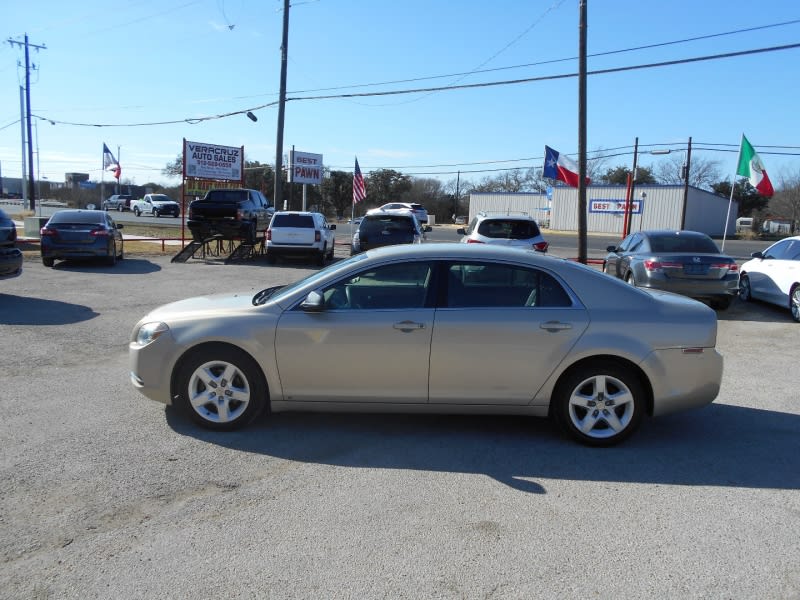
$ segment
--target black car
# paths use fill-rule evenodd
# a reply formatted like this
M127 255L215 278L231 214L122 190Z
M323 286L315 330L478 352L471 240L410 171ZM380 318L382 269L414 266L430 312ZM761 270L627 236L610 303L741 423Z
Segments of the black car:
M714 309L726 309L738 292L738 266L734 259L720 252L714 241L704 233L686 230L652 230L636 232L628 236L617 246L608 246L603 268L604 272L624 280L634 286L664 290L707 301Z
M10 278L18 276L22 273L23 263L23 256L21 251L16 247L17 235L16 226L12 219L0 208L0 278Z
M351 246L351 255L379 247L400 244L417 244L425 241L425 231L429 231L430 227L422 227L411 210L393 211L373 210L364 216L353 236Z
M258 233L266 230L275 211L268 199L260 191L249 189L214 189L208 191L204 198L191 202L189 206L187 225L192 234L193 240L199 242L213 238L230 239L242 239L249 243L254 243L258 237Z
M40 231L40 245L42 262L45 267L53 267L56 260L103 258L111 266L124 257L123 247L122 224L116 224L105 211L65 209L54 213Z
M131 195L125 194L115 194L102 202L102 209L107 211L110 210L116 210L121 212L126 210L130 210L130 205L133 199Z

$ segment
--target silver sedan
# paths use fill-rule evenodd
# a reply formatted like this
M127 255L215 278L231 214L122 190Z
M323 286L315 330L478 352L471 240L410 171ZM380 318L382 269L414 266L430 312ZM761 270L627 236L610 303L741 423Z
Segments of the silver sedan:
M290 285L249 293L192 298L156 308L134 326L129 347L132 384L146 397L168 404L176 403L196 422L209 429L228 430L246 425L263 411L377 411L531 415L553 417L570 436L582 443L599 447L620 442L636 430L645 414L655 416L709 404L718 394L724 364L716 348L717 320L714 311L700 302L678 295L632 287L586 266L537 253L488 245L432 244L393 246L370 251L336 263Z

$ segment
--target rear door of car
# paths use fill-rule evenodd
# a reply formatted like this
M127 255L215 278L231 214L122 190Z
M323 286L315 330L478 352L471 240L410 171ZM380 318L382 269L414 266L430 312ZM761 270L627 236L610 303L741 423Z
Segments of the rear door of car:
M527 405L554 370L568 354L589 324L588 312L553 275L543 270L522 266L463 261L448 264L443 275L442 287L431 344L429 392L430 403L455 404Z
M315 241L315 222L312 214L281 213L277 213L274 217L270 226L271 234L271 241L273 245L281 246L302 247L312 247Z

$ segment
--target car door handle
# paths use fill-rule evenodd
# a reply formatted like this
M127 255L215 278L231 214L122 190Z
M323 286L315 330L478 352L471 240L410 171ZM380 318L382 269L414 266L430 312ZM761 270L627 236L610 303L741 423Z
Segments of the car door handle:
M566 323L555 321L550 321L543 323L541 323L539 327L550 332L554 332L564 330L568 330L572 328L572 326L570 323Z
M393 328L404 332L410 332L416 330L425 329L425 324L423 323L415 322L407 320L393 324Z

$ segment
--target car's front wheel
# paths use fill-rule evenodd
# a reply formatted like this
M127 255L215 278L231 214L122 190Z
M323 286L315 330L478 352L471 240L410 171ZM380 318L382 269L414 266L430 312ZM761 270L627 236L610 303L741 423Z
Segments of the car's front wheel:
M54 258L50 257L42 257L42 260L43 266L48 267L53 267L54 265Z
M158 209L153 209L153 217L157 218L161 215L160 214Z
M632 272L628 272L625 278L625 282L632 286L636 287L636 283L635 278Z
M181 362L177 376L177 392L178 402L199 425L212 430L231 430L241 428L254 419L263 407L266 396L266 385L259 368L249 355L235 347L213 343L195 350Z
M554 393L554 413L562 428L572 437L581 443L591 446L609 446L619 443L631 435L639 426L645 410L645 391L638 375L614 362L598 361L578 367L571 372L560 382Z
M747 302L752 300L752 293L748 275L740 275L739 286L739 298L743 301Z

